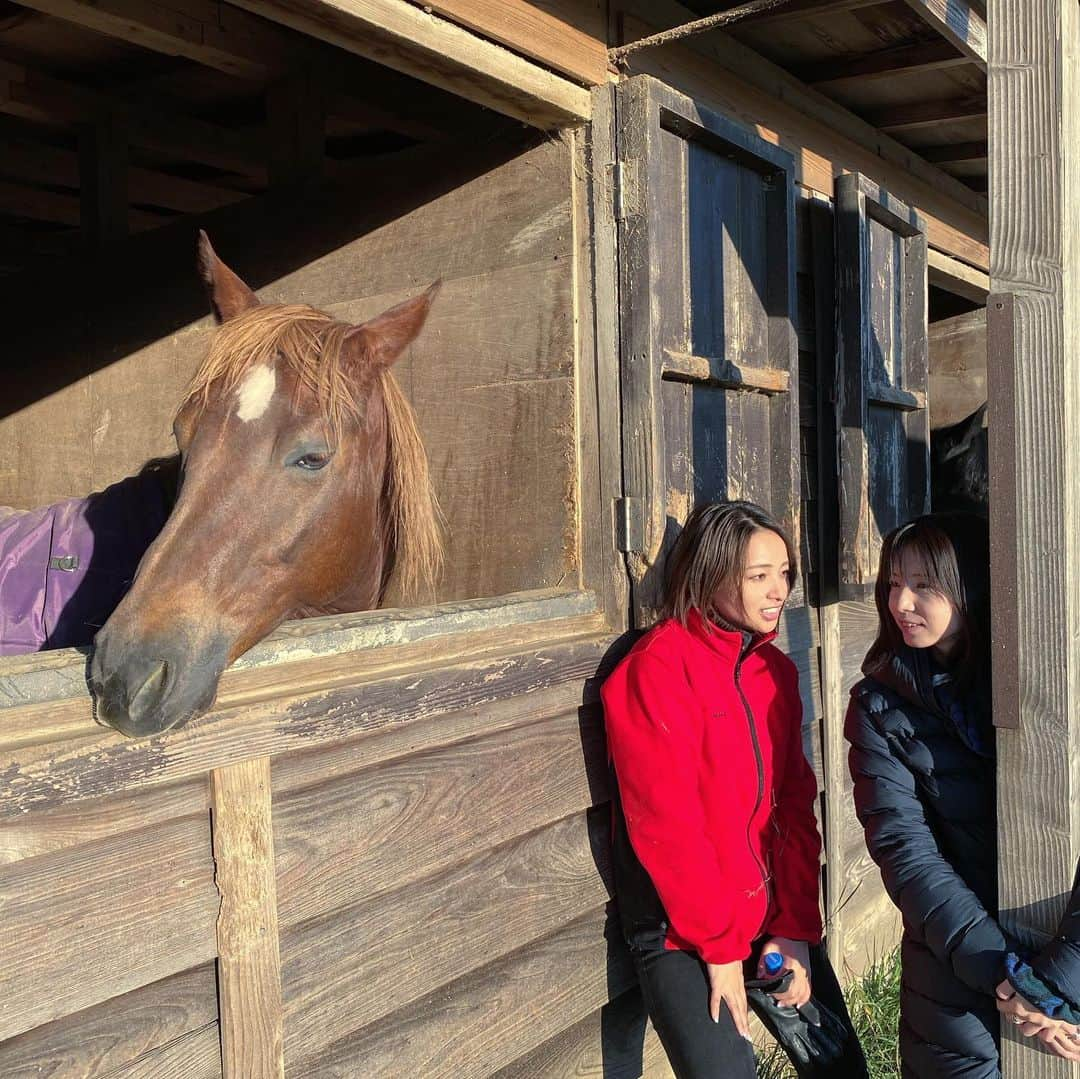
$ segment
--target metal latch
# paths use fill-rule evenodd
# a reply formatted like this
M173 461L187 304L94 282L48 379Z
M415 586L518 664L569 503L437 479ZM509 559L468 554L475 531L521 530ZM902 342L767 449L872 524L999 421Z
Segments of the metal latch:
M616 549L621 552L643 552L645 528L643 499L637 497L623 497L615 499L615 523Z

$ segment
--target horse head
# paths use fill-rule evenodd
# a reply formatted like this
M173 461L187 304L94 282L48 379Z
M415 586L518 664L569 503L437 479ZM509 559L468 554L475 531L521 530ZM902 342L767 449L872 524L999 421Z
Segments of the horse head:
M440 555L437 510L414 417L389 368L422 328L439 284L360 325L348 325L308 306L261 304L249 287L216 256L205 234L199 234L199 262L219 326L173 422L182 467L178 500L165 526L140 563L133 586L96 637L90 678L100 720L131 736L151 735L179 726L212 705L223 669L287 617L371 609L380 603L392 571L401 576L403 588L433 581Z
M958 423L932 431L930 449L931 459L932 503L935 509L961 510L987 515L989 503L989 471L988 434L985 422L987 403L985 402Z

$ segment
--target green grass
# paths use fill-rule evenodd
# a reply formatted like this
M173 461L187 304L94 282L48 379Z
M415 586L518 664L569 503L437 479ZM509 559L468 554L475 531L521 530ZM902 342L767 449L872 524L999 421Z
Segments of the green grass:
M849 985L845 993L848 1009L867 1059L871 1079L898 1079L900 1072L897 1034L899 1015L900 968L898 951L872 964L860 980ZM760 1055L757 1072L758 1079L795 1079L796 1074L783 1052L774 1046L769 1052Z

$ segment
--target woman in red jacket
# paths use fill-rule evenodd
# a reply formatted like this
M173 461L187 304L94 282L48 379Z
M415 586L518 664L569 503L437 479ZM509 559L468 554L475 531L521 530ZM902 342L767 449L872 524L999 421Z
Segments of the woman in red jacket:
M841 1059L820 1070L791 1054L801 1073L860 1078L867 1071L835 978L820 946L819 877L820 840L813 811L818 785L803 752L798 671L772 643L796 570L796 558L786 534L767 512L747 501L700 506L688 520L670 559L665 619L648 632L608 678L602 692L609 746L618 784L614 837L617 902L650 1016L678 1079L751 1079L755 1072L744 979L764 976L768 953L777 953L792 976L776 1003L798 1009L813 998L837 1016L846 1039Z

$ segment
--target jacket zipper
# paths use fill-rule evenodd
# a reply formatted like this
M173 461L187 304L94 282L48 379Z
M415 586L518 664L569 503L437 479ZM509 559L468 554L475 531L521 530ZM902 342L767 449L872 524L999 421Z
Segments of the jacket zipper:
M758 779L758 789L755 805L746 827L746 835L748 847L761 875L762 883L766 890L767 900L766 912L761 925L767 920L771 901L769 885L770 875L766 867L758 857L751 836L751 830L764 798L764 764L752 711L741 684L740 673L746 654L745 645L735 665L734 681L744 708L755 757Z

